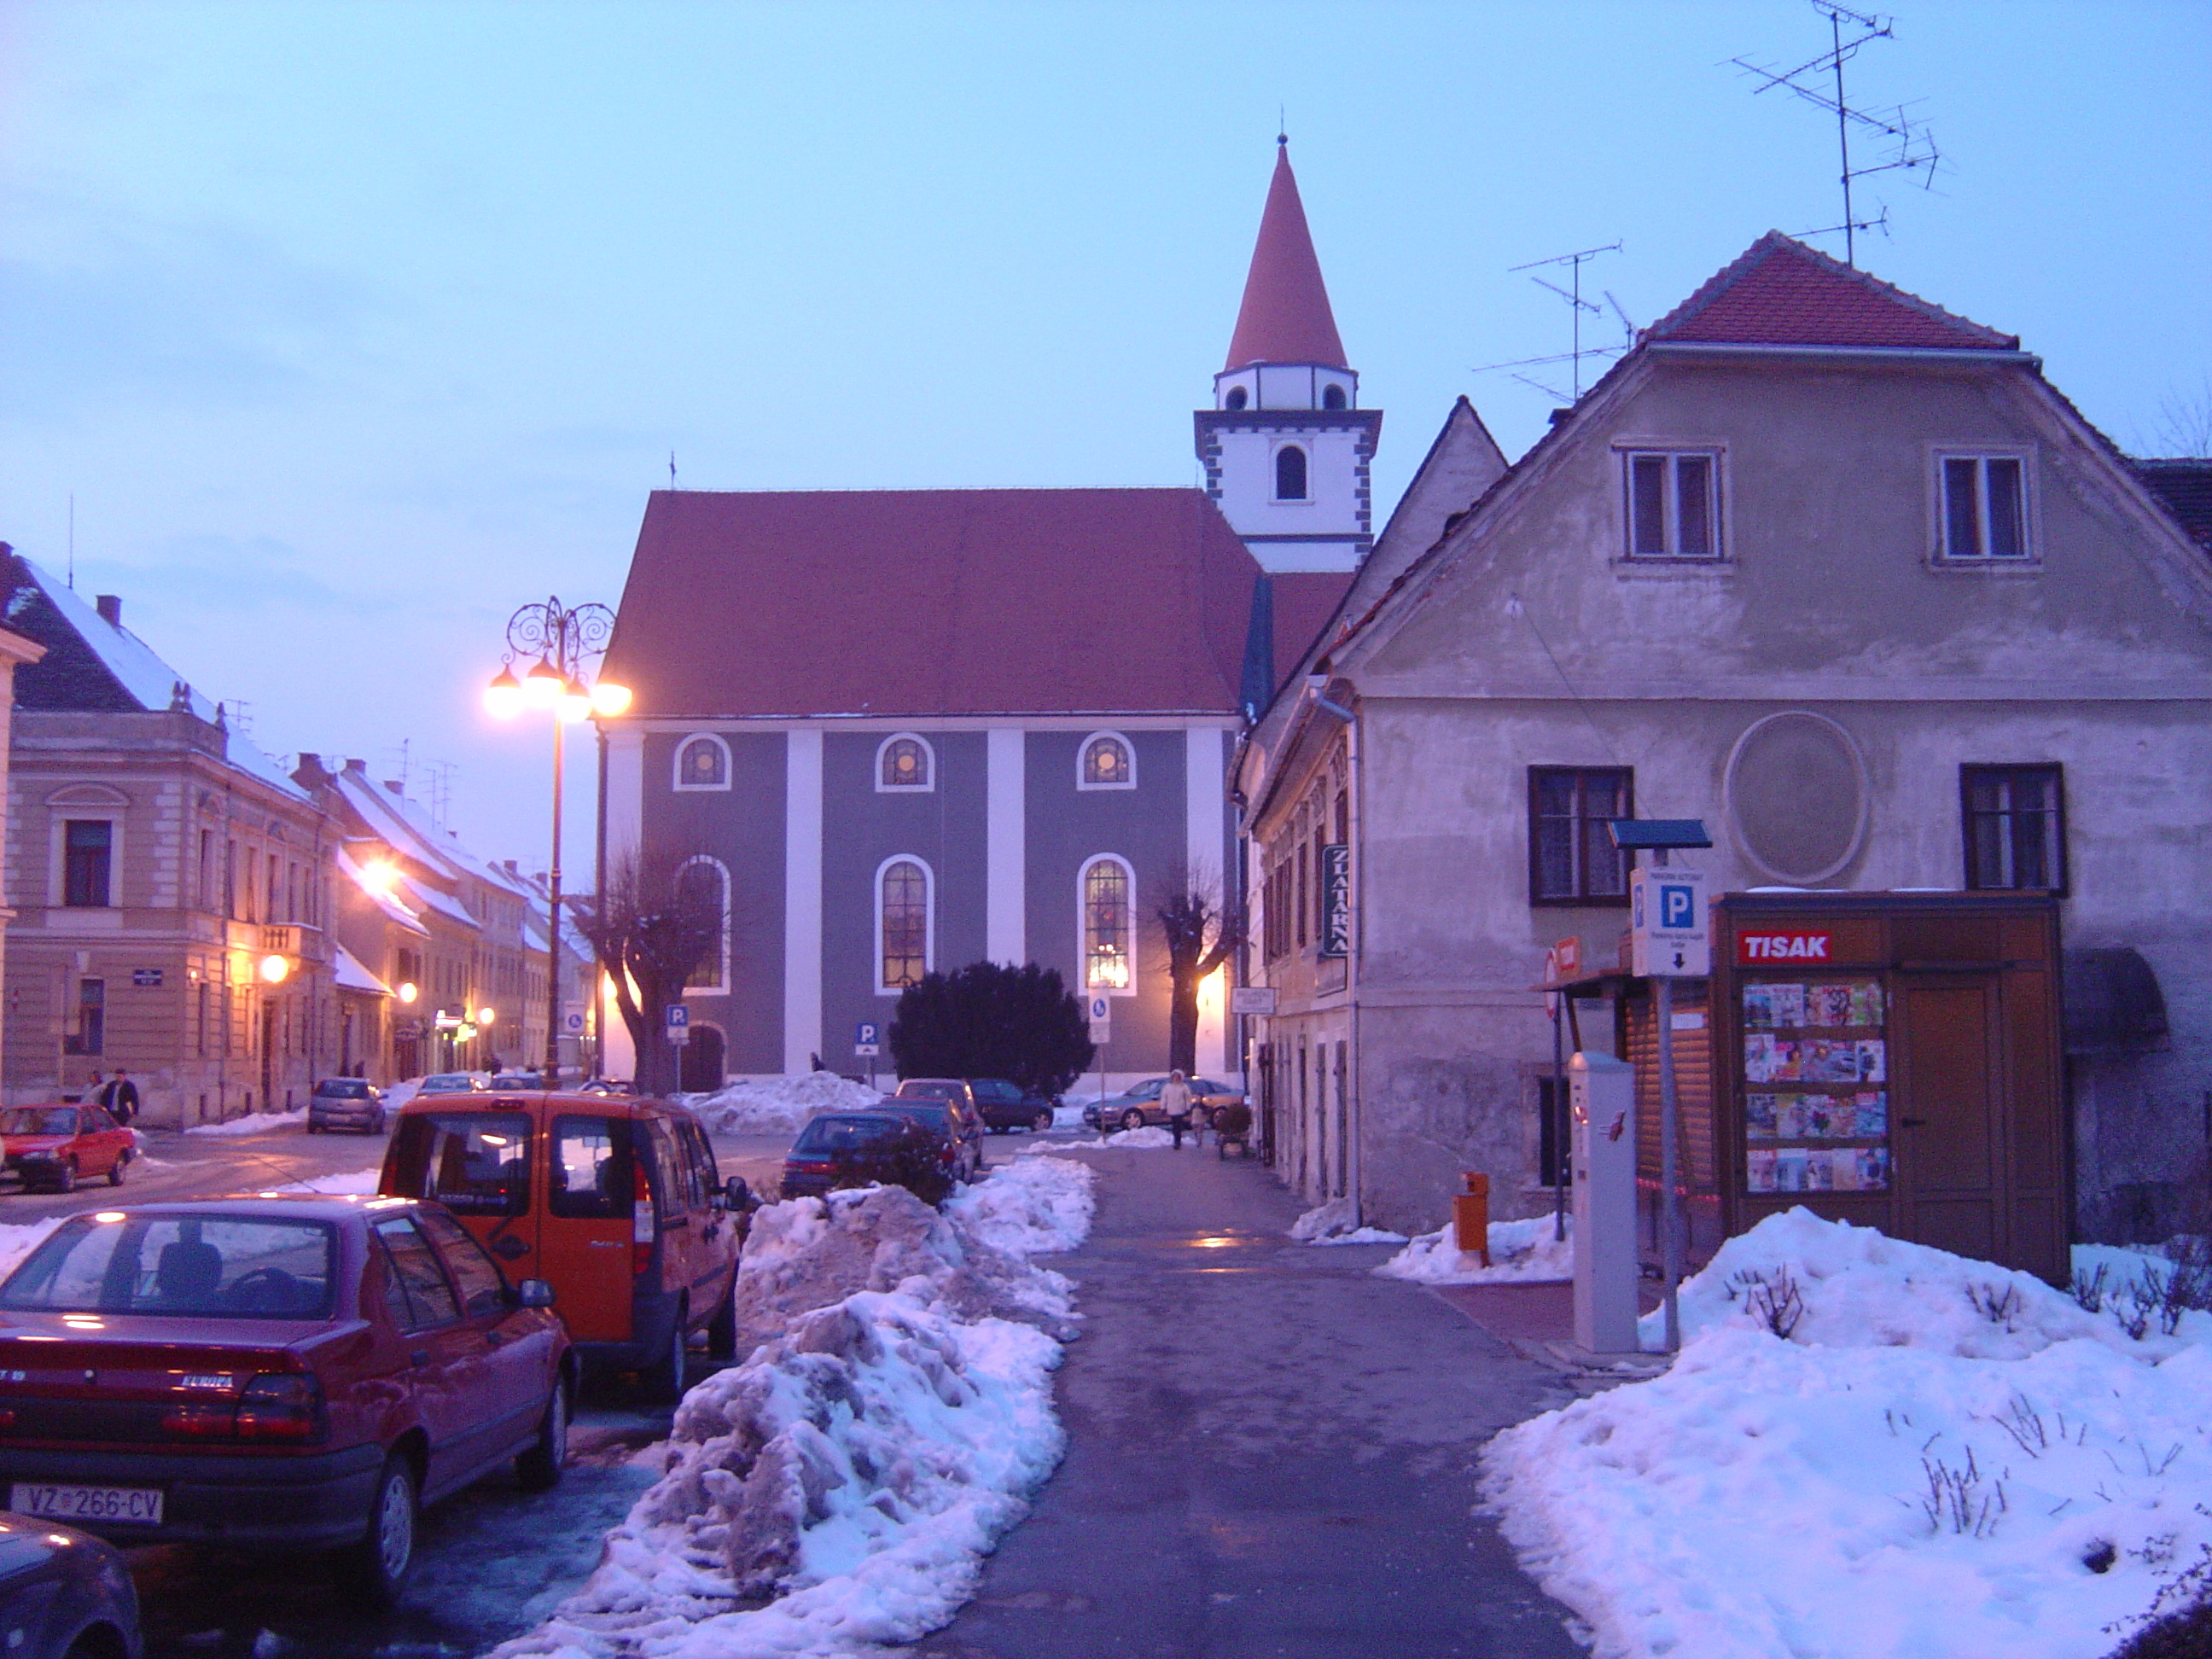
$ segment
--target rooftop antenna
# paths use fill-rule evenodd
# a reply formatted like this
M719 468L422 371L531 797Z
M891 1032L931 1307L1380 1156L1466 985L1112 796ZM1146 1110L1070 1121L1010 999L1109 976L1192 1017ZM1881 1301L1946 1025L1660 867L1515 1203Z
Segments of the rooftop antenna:
M453 776L457 769L456 763L449 761L426 761L423 764L426 779L427 804L434 829L446 829L453 795Z
M67 559L67 586L74 591L74 492L69 495Z
M1831 50L1792 69L1778 72L1738 58L1729 61L1760 82L1753 94L1780 88L1833 115L1837 127L1843 219L1841 224L1804 232L1807 237L1841 233L1845 236L1845 264L1856 265L1856 234L1863 229L1889 234L1886 204L1872 218L1860 218L1854 204L1854 180L1894 169L1920 173L1923 189L1930 189L1942 158L1927 127L1900 105L1887 117L1853 106L1846 97L1844 69L1862 48L1875 40L1894 39L1895 18L1855 11L1829 0L1809 0L1814 9L1831 23ZM1852 161L1851 138L1855 131L1884 145L1881 160L1856 167Z
M1581 337L1583 314L1603 315L1603 308L1582 296L1580 268L1604 252L1622 251L1621 242L1551 257L1508 269L1512 272L1533 271L1565 266L1570 284L1564 288L1540 275L1530 279L1570 305L1571 352L1491 364L1475 369L1476 373L1516 369L1567 362L1571 364L1571 392L1563 394L1554 386L1522 374L1514 373L1510 377L1545 393L1557 403L1571 404L1580 400L1580 363L1585 356L1608 358L1620 356L1633 343L1634 329L1609 292L1604 295L1624 325L1624 340L1620 345L1583 347Z
M670 486L672 492L678 489L676 456L676 453L672 449L669 459Z
M252 703L249 699L234 698L228 702L228 727L242 737L250 738L252 732Z

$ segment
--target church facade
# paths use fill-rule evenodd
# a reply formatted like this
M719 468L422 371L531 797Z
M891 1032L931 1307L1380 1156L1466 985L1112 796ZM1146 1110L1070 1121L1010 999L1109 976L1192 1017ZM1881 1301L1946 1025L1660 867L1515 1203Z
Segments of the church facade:
M635 694L626 715L603 722L603 859L667 872L715 896L724 918L718 945L690 988L684 1086L709 1087L732 1075L875 1069L854 1051L862 1025L887 1026L902 990L924 975L985 959L1056 968L1071 989L1109 1000L1111 1035L1097 1062L1110 1083L1165 1069L1170 987L1152 913L1177 888L1232 892L1238 878L1227 777L1238 736L1336 605L1368 544L1367 473L1381 416L1359 409L1285 154L1279 153L1231 349L1196 429L1206 489L654 493L647 502L605 668ZM1239 1066L1221 975L1202 990L1197 1067L1218 1076Z

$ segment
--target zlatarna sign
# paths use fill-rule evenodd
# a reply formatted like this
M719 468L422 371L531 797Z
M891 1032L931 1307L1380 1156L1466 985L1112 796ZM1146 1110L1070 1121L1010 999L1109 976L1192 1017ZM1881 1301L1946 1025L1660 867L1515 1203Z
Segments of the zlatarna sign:
M1832 960L1832 933L1827 931L1808 932L1749 933L1739 934L1739 963L1745 964L1771 963L1827 963Z

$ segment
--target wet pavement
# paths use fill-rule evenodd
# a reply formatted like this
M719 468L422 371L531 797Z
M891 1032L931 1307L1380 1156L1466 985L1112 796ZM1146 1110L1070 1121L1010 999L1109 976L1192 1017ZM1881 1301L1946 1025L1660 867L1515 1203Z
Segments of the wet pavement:
M912 1650L917 1659L1567 1659L1583 1653L1481 1512L1475 1456L1497 1429L1575 1397L1553 1374L1528 1361L1427 1290L1370 1274L1389 1248L1292 1246L1284 1236L1299 1206L1260 1169L1205 1150L1086 1152L1102 1170L1097 1220L1085 1248L1050 1263L1078 1279L1085 1328L1056 1378L1056 1401L1071 1443L1063 1465L988 1565L979 1595L952 1624Z

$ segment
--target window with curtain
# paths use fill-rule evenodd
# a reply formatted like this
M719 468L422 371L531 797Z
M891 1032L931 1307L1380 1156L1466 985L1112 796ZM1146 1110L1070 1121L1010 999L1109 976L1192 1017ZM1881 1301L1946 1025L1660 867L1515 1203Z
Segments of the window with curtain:
M1633 816L1632 769L1535 767L1529 769L1529 826L1532 903L1626 904L1627 893L1627 862L1613 845L1607 826L1610 820Z
M1084 931L1085 985L1091 991L1128 990L1133 982L1133 923L1130 876L1127 867L1117 860L1101 857L1085 866L1081 890Z
M915 860L901 859L886 865L880 876L880 985L887 989L900 989L918 983L928 972L928 876L923 866Z
M1961 767L1967 888L1976 890L2066 890L2065 836L2061 768L2053 764L2008 766L1971 765Z

